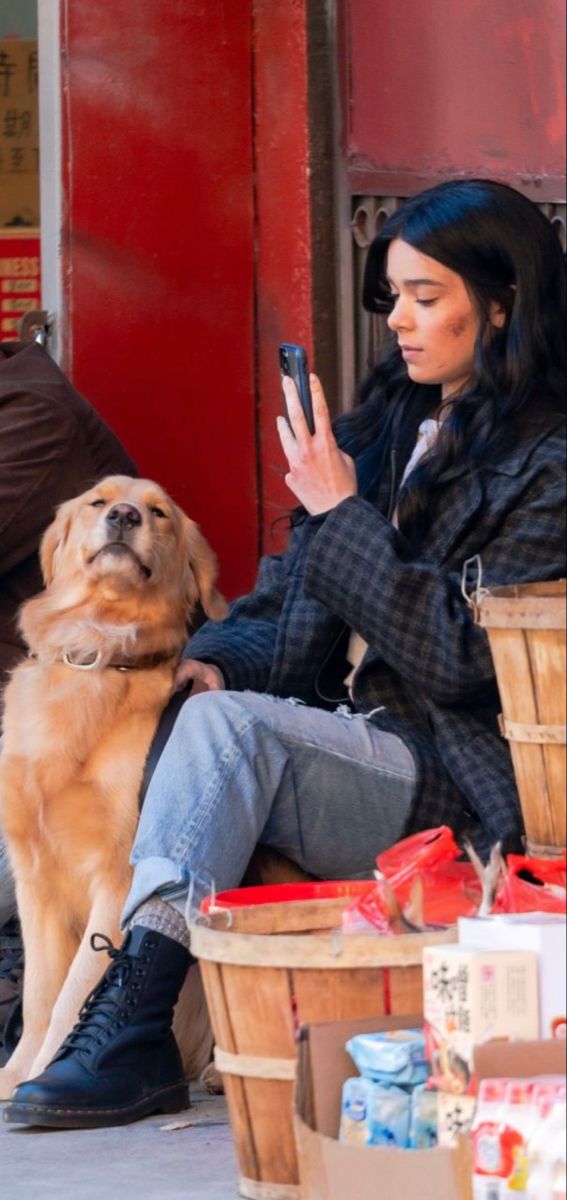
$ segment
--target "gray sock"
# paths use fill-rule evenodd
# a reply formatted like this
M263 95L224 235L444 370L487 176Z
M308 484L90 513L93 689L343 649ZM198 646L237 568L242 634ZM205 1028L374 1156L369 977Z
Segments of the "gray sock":
M183 946L190 952L190 934L184 917L177 909L157 895L153 895L138 908L129 923L129 928L136 926L142 926L165 935Z

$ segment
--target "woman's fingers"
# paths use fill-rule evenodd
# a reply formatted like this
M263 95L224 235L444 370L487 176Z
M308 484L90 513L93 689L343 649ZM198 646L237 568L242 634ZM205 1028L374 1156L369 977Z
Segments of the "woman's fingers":
M289 376L283 376L283 388L288 416L288 420L296 440L304 442L309 439L310 435L309 431L295 382Z
M288 422L285 417L278 416L277 421L277 427L283 451L290 465L292 461L296 457L297 451L297 442Z
M224 680L220 671L212 664L203 663L198 660L186 659L179 662L175 674L173 684L173 693L183 690L189 682L193 683L191 694L195 695L202 691L217 690L224 690Z
M332 432L331 418L320 379L314 374L310 374L310 387L312 399L315 430L316 433L328 433Z
M285 478L286 485L308 512L313 515L328 511L344 499L357 493L356 471L353 460L341 451L334 436L329 412L320 380L316 375L311 375L310 380L314 419L314 435L310 434L294 382L286 378L284 386L289 422L283 417L278 417L277 422L278 431L283 450L288 462L289 471Z
M181 660L178 664L175 673L173 683L173 692L182 691L186 686L188 682L194 678L195 670L195 664L193 660Z
M289 423L296 441L303 443L308 443L312 436L310 432L295 382L290 377L283 377L283 386ZM310 386L314 418L315 434L320 433L327 434L332 433L332 424L321 381L315 374L310 374Z

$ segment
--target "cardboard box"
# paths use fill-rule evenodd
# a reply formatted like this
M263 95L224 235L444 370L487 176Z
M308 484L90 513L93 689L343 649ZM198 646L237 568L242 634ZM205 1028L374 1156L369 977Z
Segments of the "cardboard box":
M536 953L538 958L540 1021L539 1038L546 1039L558 1036L565 1037L567 1018L567 956L566 919L559 915L540 913L502 915L485 918L463 918L459 920L459 943L464 946L484 950L527 950Z
M342 1084L356 1072L352 1060L345 1050L346 1041L357 1034L385 1029L417 1027L423 1023L422 1015L399 1018L380 1017L312 1025L302 1030L299 1049L294 1118L301 1184L301 1200L472 1200L472 1150L468 1140L463 1140L456 1149L439 1148L427 1151L394 1150L371 1147L342 1146L337 1140L340 1123ZM561 1041L487 1044L475 1050L474 1068L478 1079L496 1077L519 1078L532 1076L565 1074L567 1046Z
M400 1018L379 1017L309 1026L302 1030L299 1053L294 1120L299 1163L302 1200L399 1200L406 1196L410 1200L472 1200L472 1156L468 1143L463 1143L457 1150L437 1149L425 1151L411 1151L341 1145L338 1141L343 1083L357 1071L344 1047L347 1040L356 1034L387 1029L414 1028L423 1024L422 1015Z
M433 1083L442 1091L474 1095L477 1087L473 1062L475 1047L495 1039L519 1040L535 1040L539 1035L538 957L532 952L508 951L488 952L466 948L459 945L429 946L424 950L424 1012Z

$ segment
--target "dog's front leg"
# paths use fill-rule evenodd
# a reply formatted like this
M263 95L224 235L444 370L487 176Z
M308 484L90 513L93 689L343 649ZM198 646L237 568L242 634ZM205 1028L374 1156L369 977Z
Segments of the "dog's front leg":
M77 940L61 920L57 905L38 896L37 887L32 884L20 883L17 890L17 896L25 953L25 964L23 998L23 1019L24 1027L22 1037L8 1063L0 1072L0 1100L9 1099L15 1087L29 1077L33 1062L45 1038L52 1010L77 948Z
M111 896L98 896L93 906L85 932L54 1007L45 1038L34 1059L29 1077L33 1078L43 1071L75 1024L86 997L99 982L108 964L105 954L93 950L90 943L93 933L104 934L116 945L120 943L119 917L128 889L126 885L119 895L114 891Z

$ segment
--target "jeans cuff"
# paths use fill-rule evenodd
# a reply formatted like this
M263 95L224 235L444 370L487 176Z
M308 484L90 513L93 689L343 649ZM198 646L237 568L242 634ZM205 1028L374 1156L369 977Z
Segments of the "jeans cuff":
M179 864L168 858L156 857L145 858L135 865L132 883L121 917L121 929L125 929L128 922L140 905L157 893L165 898L166 889L170 889L178 895L183 891L188 891L188 883Z

